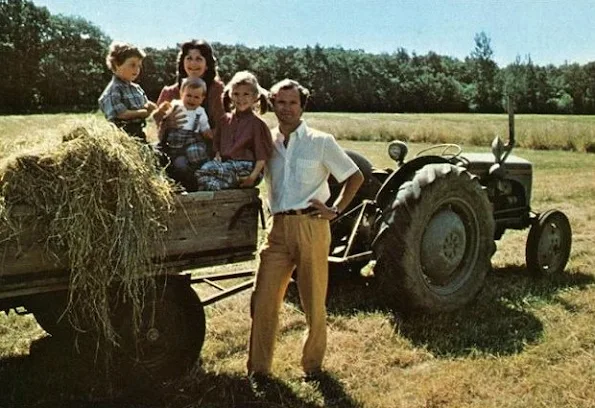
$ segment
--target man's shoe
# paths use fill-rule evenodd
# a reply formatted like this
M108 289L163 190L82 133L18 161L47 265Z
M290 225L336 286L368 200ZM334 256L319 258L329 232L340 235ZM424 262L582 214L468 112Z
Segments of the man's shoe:
M267 390L272 383L273 379L270 373L255 372L248 374L248 379L250 383L252 390L256 393L266 393Z
M304 373L303 378L302 376L303 381L307 383L316 382L320 383L326 376L323 370L319 369L319 370L308 371Z

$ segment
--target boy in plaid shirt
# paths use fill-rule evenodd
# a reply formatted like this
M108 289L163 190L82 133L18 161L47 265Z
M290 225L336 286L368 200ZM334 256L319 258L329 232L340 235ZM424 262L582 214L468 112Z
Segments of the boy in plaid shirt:
M113 42L110 46L106 61L108 67L114 74L111 80L99 98L99 106L106 118L131 136L146 143L146 136L143 129L146 124L145 120L158 106L154 103L149 101L143 89L133 81L139 76L145 54L142 50L130 44L119 42Z

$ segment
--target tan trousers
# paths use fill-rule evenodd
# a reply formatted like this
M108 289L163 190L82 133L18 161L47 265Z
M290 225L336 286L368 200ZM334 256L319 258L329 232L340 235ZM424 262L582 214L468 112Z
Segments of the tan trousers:
M328 221L307 215L273 216L273 222L269 229L267 241L260 253L260 261L251 301L252 326L250 340L249 355L247 367L249 373L270 373L271 369L278 325L280 308L294 268L297 267L297 284L302 308L305 313L308 327L303 347L301 364L304 372L320 370L325 352L327 339L326 324L326 298L328 282L328 254L330 246L330 229Z

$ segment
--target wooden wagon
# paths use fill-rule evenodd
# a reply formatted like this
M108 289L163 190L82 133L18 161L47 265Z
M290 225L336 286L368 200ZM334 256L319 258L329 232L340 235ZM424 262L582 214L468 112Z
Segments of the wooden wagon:
M263 212L258 189L240 189L212 192L198 192L175 195L175 209L163 238L163 245L154 245L154 258L160 265L155 292L146 299L140 333L132 342L127 342L130 320L125 313L114 323L121 332L123 345L129 347L131 360L145 371L160 377L180 374L198 359L205 335L205 323L204 306L251 287L254 280L246 279L231 287L221 286L215 282L219 280L254 276L254 271L245 271L197 276L190 271L197 268L254 259L257 246L259 213ZM69 273L65 256L48 252L35 222L25 222L17 237L0 243L0 311L16 310L20 313L32 313L43 328L53 336L66 336L74 334L64 312L67 304L69 285ZM206 283L216 288L215 294L201 301L191 284ZM18 208L18 213L25 220L33 215L28 207Z

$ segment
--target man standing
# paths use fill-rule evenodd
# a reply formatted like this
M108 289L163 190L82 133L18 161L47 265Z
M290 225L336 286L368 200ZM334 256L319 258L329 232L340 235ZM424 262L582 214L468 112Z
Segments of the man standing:
M327 334L325 305L328 281L328 255L331 241L329 221L335 218L348 206L364 179L357 166L341 148L332 135L309 128L301 117L310 93L296 81L286 79L272 86L270 96L279 124L272 132L274 147L272 156L266 164L265 179L267 185L270 210L273 215L272 223L269 227L267 241L260 253L260 259L251 304L252 324L247 372L254 375L268 375L271 371L279 311L294 268L297 268L297 285L308 328L303 347L301 364L307 378L320 372L326 348ZM328 207L325 203L331 196L327 179L331 173L339 183L344 182L342 190L332 206Z

